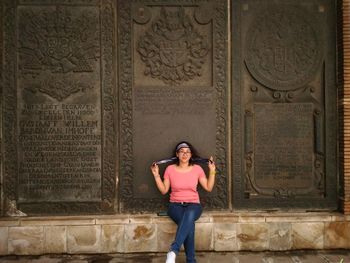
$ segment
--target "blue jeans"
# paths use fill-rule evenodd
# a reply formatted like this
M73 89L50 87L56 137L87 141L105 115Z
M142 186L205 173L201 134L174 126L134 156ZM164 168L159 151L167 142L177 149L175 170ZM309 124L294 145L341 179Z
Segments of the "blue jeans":
M171 245L170 250L178 254L183 243L185 250L187 263L196 263L195 254L195 222L200 216L202 212L202 208L200 204L190 203L183 203L185 204L177 203L169 203L168 214L177 225L177 230L174 242Z

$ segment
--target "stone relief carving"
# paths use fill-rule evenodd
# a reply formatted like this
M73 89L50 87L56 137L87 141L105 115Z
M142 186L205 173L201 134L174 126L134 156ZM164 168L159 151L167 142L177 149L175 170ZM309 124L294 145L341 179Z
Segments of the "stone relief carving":
M4 87L3 110L3 143L4 151L3 196L6 201L2 215L6 213L11 216L20 216L24 212L29 215L36 214L93 214L105 212L109 213L114 212L117 206L115 193L116 183L115 173L116 165L116 126L115 61L114 41L115 20L114 16L115 2L111 0L97 1L70 0L66 5L61 5L64 1L50 1L51 5L42 1L24 1L22 6L19 1L3 0L2 22L4 35L3 44L3 63L4 67L0 69ZM103 165L101 193L101 199L90 201L62 202L58 200L51 202L23 202L18 197L20 192L18 185L19 176L18 145L19 141L18 120L18 109L23 97L19 96L19 89L23 89L26 97L29 91L45 94L45 96L30 96L30 98L39 97L40 101L64 100L78 92L85 92L93 88L96 93L96 82L101 90L101 114L103 134ZM78 5L84 2L90 5Z
M33 83L26 88L29 91L33 93L40 92L46 94L55 99L59 101L62 101L67 98L71 95L78 92L84 92L89 89L93 89L93 87L83 82L76 80L60 78L55 78L51 79L52 80L46 79L42 81L37 84Z
M17 189L16 185L17 181L17 172L18 163L16 158L17 154L16 141L17 141L14 125L17 121L16 110L17 103L16 98L15 77L15 70L16 66L15 59L15 38L16 26L14 18L16 11L16 2L9 0L5 0L3 6L3 31L5 36L7 36L3 44L4 55L3 56L3 65L7 65L1 69L2 71L0 75L3 76L3 94L6 94L3 99L3 136L4 158L3 166L4 171L3 175L4 199L12 200L16 200L17 192L16 194Z
M114 211L116 206L113 205L117 202L115 198L116 188L116 160L117 156L116 143L118 134L116 126L117 112L117 99L115 73L116 70L114 65L116 57L115 54L115 19L114 15L115 3L111 0L104 0L102 5L101 16L101 28L102 42L101 46L102 75L103 109L103 119L104 123L103 130L104 135L103 146L104 152L102 181L103 185L101 209L104 211Z
M205 61L212 44L213 54L212 64L214 81L212 84L215 91L216 119L216 145L215 154L218 165L218 175L216 185L217 192L215 196L205 196L201 199L207 208L228 208L227 168L226 164L227 160L226 152L227 146L227 110L226 106L227 94L227 26L227 6L225 1L192 1L178 0L175 5L166 6L166 10L171 10L171 15L168 11L167 16L175 16L168 23L160 18L155 19L155 29L151 26L145 35L138 39L136 46L139 57L148 53L140 50L141 41L148 41L149 33L166 44L173 38L173 42L180 43L186 39L192 41L190 46L198 59ZM158 211L165 208L165 201L159 198L144 199L135 197L133 181L134 181L133 160L134 151L133 146L133 96L132 89L133 81L132 60L133 56L131 48L132 44L132 23L146 24L150 19L150 6L139 5L139 1L128 1L118 0L119 52L119 86L121 102L120 109L121 128L120 141L121 148L120 155L121 166L120 171L120 185L121 209L127 211ZM194 9L195 20L200 24L213 22L213 39L205 41L206 36L198 34L195 27L186 15L181 14L181 9L187 6ZM189 56L193 56L190 49L180 49L177 53L169 43L170 51L155 49L159 61L161 56L158 52L165 52L163 66L167 70L171 69L171 65L177 64L185 53ZM155 77L166 84L179 86L191 79L182 72L181 79L175 74L173 78L167 79L162 75ZM171 35L166 27L166 22L174 30L178 30L177 37ZM208 19L207 12L201 14L202 10L208 10L207 6L211 6L211 19ZM149 47L156 43L152 42L142 42ZM187 25L178 25L179 21L183 21ZM176 73L175 66L172 66L172 71ZM198 40L192 39L195 35ZM198 75L194 75L194 81ZM165 0L162 5L168 2Z
M317 16L303 8L286 5L270 5L266 11L257 11L247 26L244 64L251 77L252 83L249 87L246 109L250 109L257 103L276 103L271 110L279 107L283 104L291 110L300 102L306 103L313 102L312 107L318 107L320 98L315 95L316 85L312 81L318 77L318 72L323 70L322 65L323 52L321 43L323 38L317 27ZM246 151L245 162L245 198L262 195L271 196L277 199L291 199L301 194L320 195L325 191L323 182L324 178L322 174L323 161L321 157L314 162L309 161L304 163L298 161L289 164L279 160L289 169L283 168L279 173L289 174L289 178L297 178L299 173L310 174L297 180L293 179L295 184L300 184L304 182L305 186L299 188L291 185L287 187L276 180L273 187L266 182L265 186L257 183L255 177L264 174L261 168L270 166L270 162L263 166L259 165L256 157L259 146L255 140L253 153ZM307 121L301 125L302 134L312 133L316 134L324 128L313 123L312 109L308 109ZM312 139L305 138L305 143L299 146L301 151L307 151L312 155ZM286 140L297 140L280 126L280 132ZM281 147L271 142L271 147L275 152ZM286 119L292 118L285 110L284 114ZM248 120L251 124L244 123L246 127L253 124L252 120ZM268 126L268 113L264 122ZM269 117L275 116L280 113L274 112ZM248 11L250 6L246 5L244 11ZM282 152L277 155L283 159ZM292 154L293 150L289 150L287 154ZM245 135L245 140L252 140ZM294 170L299 172L292 176ZM271 169L270 177L274 175ZM306 176L310 182L306 183ZM254 115L259 114L253 110ZM264 119L264 115L258 118ZM256 119L254 123L261 121ZM257 171L255 166L260 167Z
M245 149L246 153L245 160L245 175L246 183L245 190L248 196L260 195L273 196L276 198L292 198L302 194L321 195L324 193L323 159L320 154L315 161L312 160L313 148L313 141L312 137L314 132L312 128L315 126L313 115L313 107L315 106L310 103L279 103L273 106L267 103L256 103L254 107L254 115L246 111L245 121L250 123L245 123L245 132L247 135L252 134L253 125L255 128L255 139L250 138L246 138ZM253 153L246 148L249 141L255 141ZM260 110L266 107L268 110L262 114ZM289 149L290 145L293 145L293 149ZM275 182L269 181L271 177ZM269 117L263 120L263 116ZM249 117L249 114L256 118ZM275 118L277 122L271 120ZM294 123L290 127L289 123ZM262 131L266 129L266 133ZM276 134L271 136L268 134Z
M247 33L247 51L246 64L248 69L257 81L269 88L280 91L289 91L301 87L311 79L319 68L322 56L322 52L320 42L320 35L313 24L316 20L316 17L300 8L296 10L292 8L283 8L271 7L268 11L257 17L250 26ZM275 96L282 96L283 94L279 93Z
M100 46L99 39L98 18L97 13L90 10L84 10L78 13L74 12L63 6L57 6L54 8L49 8L37 10L27 8L19 12L19 37L18 41L19 61L19 69L24 76L31 76L35 79L41 78L41 81L36 81L36 84L27 87L31 90L44 93L60 101L77 92L86 90L86 85L78 81L52 81L52 78L62 79L65 74L73 73L93 72L95 69L92 61L99 61ZM47 77L40 76L43 72L47 72ZM72 75L68 76L71 80Z
M209 46L206 40L206 36L201 35L196 29L185 11L183 7L170 8L168 7L162 7L158 18L152 23L151 27L147 30L146 34L140 37L137 50L141 56L142 60L145 64L144 75L162 80L165 84L177 85L201 75L202 65L205 61L209 50Z

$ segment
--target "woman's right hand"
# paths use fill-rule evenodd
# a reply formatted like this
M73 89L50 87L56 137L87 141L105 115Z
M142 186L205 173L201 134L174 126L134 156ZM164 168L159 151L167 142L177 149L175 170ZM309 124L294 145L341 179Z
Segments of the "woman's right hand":
M153 163L151 167L151 170L155 180L156 185L159 190L163 195L167 193L168 192L170 187L170 183L168 179L164 179L164 180L160 177L159 170L159 166L155 163Z
M153 163L151 167L151 170L153 175L155 179L159 177L160 177L159 172L159 166L155 163Z

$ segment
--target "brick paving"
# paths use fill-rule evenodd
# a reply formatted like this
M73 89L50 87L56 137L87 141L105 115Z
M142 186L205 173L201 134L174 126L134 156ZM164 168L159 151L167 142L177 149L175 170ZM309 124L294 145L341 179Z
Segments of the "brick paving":
M299 251L277 252L233 252L227 253L197 252L197 263L350 263L350 250L336 250L334 251ZM165 253L151 253L143 254L139 254L109 254L87 255L69 255L65 254L61 255L24 256L6 256L0 257L0 262L3 263L59 263L165 263ZM177 258L176 263L185 263L185 257L182 252Z

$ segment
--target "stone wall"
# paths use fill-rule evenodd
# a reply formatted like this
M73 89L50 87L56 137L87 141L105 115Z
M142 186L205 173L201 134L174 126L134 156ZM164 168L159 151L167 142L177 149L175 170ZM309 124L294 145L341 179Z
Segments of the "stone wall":
M344 58L343 62L344 74L344 94L342 99L339 103L341 111L343 114L343 124L340 125L344 127L343 130L343 134L340 134L340 143L342 155L340 161L343 165L342 169L344 170L344 201L343 208L345 214L350 214L350 171L349 160L350 162L349 150L350 132L349 134L350 124L349 112L350 110L350 0L343 0L343 42Z
M167 217L159 217L152 214L139 215L123 214L125 215L101 216L84 216L5 218L0 218L0 255L35 255L55 253L66 253L70 254L87 253L121 253L144 252L166 252L176 230L175 224ZM264 250L279 251L295 249L350 249L350 215L335 213L227 213L205 213L197 223L196 234L196 242L197 250L210 251L237 251L244 250L259 251ZM350 26L349 22L350 12L350 0L343 0L343 37L344 59L344 97L339 102L340 107L344 112L344 135L340 139L344 154L343 158L344 180L344 195L342 206L345 214L350 214L350 190L349 142L350 78ZM0 51L0 59L3 55Z
M142 215L133 215L129 215L85 217L49 217L5 218L0 219L0 255L35 255L55 253L66 253L70 254L87 253L122 253L145 252L166 252L175 234L176 226L168 217L160 217L152 214ZM237 213L233 214L221 213L204 213L196 225L196 250L201 251L238 251L242 250L259 251L267 250L280 251L295 249L350 249L350 217L337 213Z

